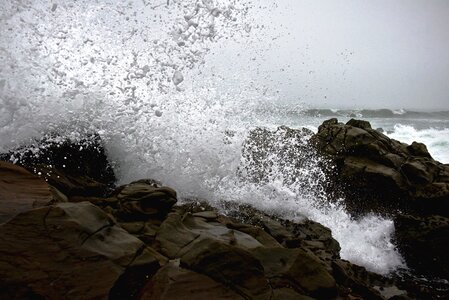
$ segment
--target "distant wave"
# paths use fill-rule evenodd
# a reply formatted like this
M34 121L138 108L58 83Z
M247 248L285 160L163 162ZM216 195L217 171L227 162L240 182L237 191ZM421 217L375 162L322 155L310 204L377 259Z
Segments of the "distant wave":
M412 126L406 125L396 124L392 132L387 133L388 136L395 139L405 143L410 144L414 141L424 143L427 147L430 153L434 159L443 163L449 163L449 128L447 128L440 130L432 128L428 129L418 130Z
M304 115L312 117L339 117L362 118L383 118L426 119L449 119L449 111L431 112L423 112L411 111L403 109L396 110L384 109L317 109L307 109L303 111Z

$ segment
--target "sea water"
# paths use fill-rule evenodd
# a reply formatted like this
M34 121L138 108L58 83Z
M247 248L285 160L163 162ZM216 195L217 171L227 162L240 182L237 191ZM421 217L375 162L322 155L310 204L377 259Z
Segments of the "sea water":
M296 182L286 184L282 168L263 184L250 183L236 175L242 166L242 145L251 130L260 126L275 129L278 125L303 126L316 131L321 122L332 115L311 115L306 107L300 104L278 105L282 100L276 93L261 87L252 77L252 69L245 65L236 66L246 72L223 73L223 65L235 65L240 56L254 56L253 42L267 39L270 7L246 1L221 0L121 1L57 1L14 0L0 2L0 153L54 131L76 142L89 132L98 132L104 141L108 155L112 162L120 184L143 178L154 178L176 189L181 200L194 197L204 199L220 207L227 202L249 204L268 213L294 220L309 218L328 226L341 246L341 256L372 271L387 274L405 266L402 258L391 241L394 228L393 221L373 214L359 219L348 214L342 204L326 202L326 195L320 192L320 183L327 180L319 167L319 158L315 157L299 174ZM381 127L392 137L405 142L416 140L426 143L432 155L443 162L449 162L443 148L448 147L447 123L424 128L412 120L384 118L368 118L374 127ZM344 122L350 115L336 115ZM248 49L241 53L234 49ZM263 68L263 61L256 64Z

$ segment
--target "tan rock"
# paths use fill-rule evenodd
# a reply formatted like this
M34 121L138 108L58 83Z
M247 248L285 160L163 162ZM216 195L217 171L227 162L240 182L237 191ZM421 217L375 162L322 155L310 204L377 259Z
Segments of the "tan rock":
M42 179L32 174L23 168L9 163L0 161L0 223L3 223L19 213L38 207L43 206L53 200L53 196L47 183Z
M165 261L164 257L145 245L140 241L115 224L102 210L87 202L81 203L63 203L52 206L40 208L22 213L0 226L0 299L21 299L33 296L48 299L106 299L111 289L119 277L131 266L144 265L151 269L156 269Z

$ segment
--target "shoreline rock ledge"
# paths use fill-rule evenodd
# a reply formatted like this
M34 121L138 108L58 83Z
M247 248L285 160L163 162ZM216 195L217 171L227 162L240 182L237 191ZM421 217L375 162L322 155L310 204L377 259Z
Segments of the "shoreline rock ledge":
M83 159L92 148L68 144L71 158L81 166L76 173L54 159L63 156L66 147L48 147L42 150L37 160L22 161L22 167L6 162L0 162L0 287L0 299L417 299L445 298L447 290L436 289L428 284L395 276L389 278L373 273L340 258L340 247L328 228L310 220L294 222L267 215L249 206L230 205L227 216L205 202L194 200L178 206L176 191L149 178L118 187L110 185L113 177L105 152L98 142L95 160ZM24 168L37 171L35 176ZM51 165L44 163L52 160L56 162ZM98 168L100 161L104 169Z
M331 161L336 166L329 178L336 183L336 189L343 192L347 209L357 215L372 212L386 213L393 216L398 211L416 214L436 214L449 217L449 166L434 160L428 152L426 145L414 141L410 146L390 138L377 130L372 129L368 121L352 119L345 124L334 118L326 121L318 129L318 133L311 137L311 141L317 149L319 153Z
M331 169L329 177L333 183L330 193L340 194L345 200L346 207L355 217L372 212L383 214L393 218L395 226L395 242L410 268L416 272L429 278L442 278L449 281L449 259L447 255L449 242L449 165L440 163L432 158L424 144L417 142L408 145L392 139L372 128L369 122L352 119L345 124L339 123L337 119L331 119L324 122L318 129L318 133L311 137L311 141L317 148L319 153L329 160L335 167Z

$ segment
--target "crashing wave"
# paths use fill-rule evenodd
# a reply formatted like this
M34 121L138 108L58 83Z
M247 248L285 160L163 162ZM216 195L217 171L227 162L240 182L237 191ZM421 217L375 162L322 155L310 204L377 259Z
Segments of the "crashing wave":
M394 229L392 221L374 216L355 221L341 206L325 205L312 193L299 189L307 181L313 191L315 177L309 176L319 162L312 160L297 179L300 183L286 183L281 179L284 174L277 171L264 185L243 182L236 174L242 162L242 144L255 126L271 126L292 113L272 105L273 99L261 96L249 87L239 75L235 73L235 82L242 85L226 86L219 76L206 76L201 71L213 47L251 36L257 24L250 13L254 6L250 1L221 0L145 1L133 1L106 3L85 0L54 5L44 1L3 1L0 5L0 27L8 29L0 31L0 152L10 149L30 139L54 132L66 137L79 139L91 132L97 132L104 141L109 156L115 163L120 182L149 177L155 178L176 189L182 197L193 196L208 199L213 202L228 201L250 204L267 212L292 219L307 217L329 226L342 246L341 256L379 273L387 273L401 266L403 261L389 240ZM313 115L353 114L360 116L372 111L316 110ZM280 160L274 158L274 168L279 167ZM301 114L303 109L298 107L292 114ZM258 116L261 111L270 112Z

